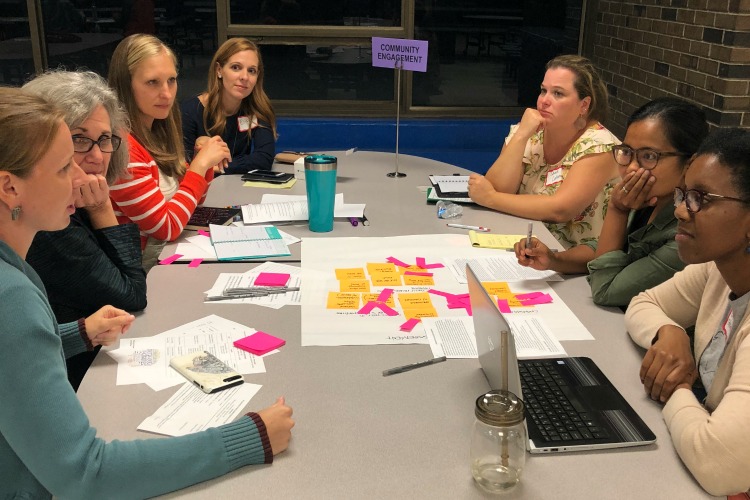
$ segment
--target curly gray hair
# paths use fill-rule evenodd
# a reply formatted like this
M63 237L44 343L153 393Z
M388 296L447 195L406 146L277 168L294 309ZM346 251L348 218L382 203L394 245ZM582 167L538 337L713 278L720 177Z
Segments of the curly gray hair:
M81 125L100 104L108 112L113 133L122 137L123 141L120 147L112 154L106 176L107 182L111 185L119 178L125 176L129 157L127 143L127 134L130 128L128 117L118 99L116 94L102 77L92 71L73 71L53 70L42 74L23 85L22 90L38 95L56 104L63 111L65 123L72 129Z

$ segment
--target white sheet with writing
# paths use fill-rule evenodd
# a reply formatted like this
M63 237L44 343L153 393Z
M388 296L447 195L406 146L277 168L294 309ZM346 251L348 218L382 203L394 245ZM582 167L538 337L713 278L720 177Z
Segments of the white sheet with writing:
M455 317L451 318L421 318L424 326L434 357L444 356L451 358L474 358L478 357L473 321L471 317ZM537 314L514 315L510 314L505 316L513 332L518 359L545 357L566 357L567 353L556 339L542 318Z
M152 415L148 417L138 426L138 430L170 436L181 436L201 431L231 422L239 415L261 388L261 385L247 383L211 394L206 394L198 388L190 383L185 383L173 396Z
M497 256L466 258L445 258L444 262L459 283L467 283L465 272L466 264L470 263L479 280L485 282L504 281L508 282L530 280L563 281L563 278L553 271L540 271L519 265L514 252L497 252Z

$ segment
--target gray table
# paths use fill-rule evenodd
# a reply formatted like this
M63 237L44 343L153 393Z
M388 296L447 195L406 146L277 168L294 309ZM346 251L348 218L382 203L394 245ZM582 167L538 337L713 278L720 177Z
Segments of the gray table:
M166 497L195 498L245 498L255 495L285 499L392 498L457 499L486 497L474 484L469 470L469 443L475 398L489 388L477 360L453 360L384 379L381 370L432 357L427 345L300 347L300 309L289 306L276 310L251 305L203 304L202 297L220 272L243 272L255 265L248 263L204 264L195 269L175 265L155 267L149 274L148 307L127 335L150 336L213 313L287 339L285 348L265 360L267 373L246 376L246 381L264 385L247 408L256 410L273 403L277 395L285 395L297 421L290 447L272 466L247 467ZM569 354L591 356L658 436L657 444L640 448L529 457L521 485L505 498L682 498L706 498L704 493L682 465L673 448L658 406L645 397L637 376L642 353L627 337L620 311L594 306L584 277L577 277L551 285L594 335L597 341L572 341L563 343ZM426 183L425 174L460 170L429 160L402 156L402 169L410 176L396 181L382 175L392 169L392 154L360 153L340 158L345 196L349 202L367 202L371 227L361 228L338 222L330 236L374 236L444 232L444 225L414 186ZM145 386L115 386L116 366L111 357L99 355L79 389L79 396L99 435L107 439L158 438L135 430L137 425L176 392L176 388L155 392ZM523 232L525 221L470 207L462 219L465 223L487 225L500 232ZM218 201L233 188L226 179L213 186L211 196ZM306 227L299 227L297 236L308 236ZM542 239L549 242L550 234L537 230Z

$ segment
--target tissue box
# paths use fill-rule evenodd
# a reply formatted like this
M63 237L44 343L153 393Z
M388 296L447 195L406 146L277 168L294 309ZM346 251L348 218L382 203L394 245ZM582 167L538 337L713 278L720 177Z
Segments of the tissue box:
M294 176L296 179L303 180L305 179L304 157L297 159L294 163Z

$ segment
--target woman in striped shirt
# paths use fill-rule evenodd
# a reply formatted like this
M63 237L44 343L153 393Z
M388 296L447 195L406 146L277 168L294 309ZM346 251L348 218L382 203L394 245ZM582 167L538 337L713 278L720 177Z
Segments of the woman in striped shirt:
M203 202L214 173L213 166L227 164L231 157L228 146L219 136L212 137L195 157L189 166L185 163L179 106L174 106L177 89L177 61L174 53L163 43L152 35L137 34L125 38L114 51L110 65L109 84L117 93L132 121L132 130L128 137L130 156L127 175L119 180L109 191L119 222L135 222L140 228L144 270L148 271L155 263L165 243L178 237L198 204Z

